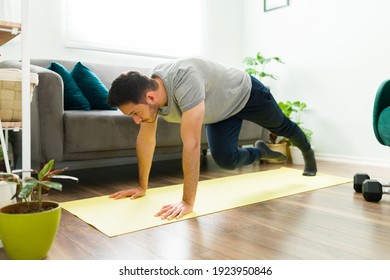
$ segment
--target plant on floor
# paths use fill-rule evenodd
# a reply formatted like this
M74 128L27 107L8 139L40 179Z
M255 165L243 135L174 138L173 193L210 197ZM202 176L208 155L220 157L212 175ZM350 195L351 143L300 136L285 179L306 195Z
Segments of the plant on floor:
M275 62L283 64L285 63L280 58L275 56L273 57L266 57L259 52L253 57L245 57L243 61L249 67L244 70L249 74L261 80L264 78L270 78L276 80L279 78L275 75L265 71L266 65L272 62ZM269 141L267 144L270 149L280 152L287 155L287 140L282 139L274 134L270 133L269 136ZM275 162L272 160L267 160L267 162Z
M290 102L292 101L287 101L285 102L279 102L278 104L283 113L290 119L294 121L301 129L305 134L309 142L311 142L313 132L309 129L308 129L302 126L303 122L301 120L301 113L307 108L307 104L303 102L299 101Z
M303 122L301 120L301 114L304 109L307 108L307 104L303 102L299 101L293 101L295 102L287 101L285 102L279 102L278 104L280 108L285 115L287 117L295 122L301 129L305 134L309 142L311 142L313 132L309 129L306 128L302 126ZM293 144L287 138L279 137L276 134L270 133L269 139L269 143L275 144L276 143L288 143L289 145Z
M33 177L28 177L23 180L20 180L18 175L5 173L0 173L0 180L12 181L17 183L17 191L13 198L17 197L23 200L23 207L18 210L27 213L41 212L45 210L42 206L42 191L44 190L55 189L61 191L62 189L62 184L58 182L53 182L52 179L70 179L75 181L79 180L75 177L64 175L59 175L66 170L66 168L60 169L53 169L54 165L54 160L50 160L40 171L36 170L31 170L32 173L37 175L37 178ZM13 172L17 173L23 172L19 170Z
M262 78L267 77L277 80L278 78L277 76L269 73L265 72L265 68L267 64L273 61L284 64L284 62L278 57L268 57L270 58L264 57L259 51L256 56L252 57L245 57L243 62L250 67L244 70L251 75L257 77L261 80Z
M272 79L277 80L278 78L276 75L265 72L265 68L267 64L272 62L273 61L284 64L284 62L278 57L267 57L263 56L260 52L257 52L256 56L252 57L245 57L243 61L245 64L249 66L249 67L245 69L246 72L251 75L256 77L260 80L265 77L268 77ZM276 134L270 133L269 135L269 139L268 143L271 144L284 144L288 142L288 139L282 137L278 137Z
M311 143L313 132L309 129L303 127L303 123L301 120L301 114L307 107L306 103L299 101L290 102L292 101L287 101L285 102L279 102L278 104L280 108L285 115L299 126L306 136L307 140ZM300 165L304 164L303 158L300 150L296 147L286 137L282 140L285 141L289 147L290 157L293 164L300 164ZM270 135L270 139L277 137L274 135Z
M249 66L245 71L249 74L258 78L261 80L262 78L267 77L275 80L279 78L272 74L265 72L265 67L268 63L272 62L285 63L278 57L264 57L259 51L255 57L244 57L244 63ZM306 103L299 101L287 101L285 102L279 102L278 104L280 108L287 117L295 122L299 126L306 136L309 142L311 142L313 132L302 125L301 116L302 111L307 107ZM287 147L290 146L290 151L292 147L292 143L291 143L288 138L282 137L272 133L269 133L269 137L268 144L271 149L287 154Z
M54 179L69 179L79 181L76 177L64 175L59 175L67 169L54 169L54 160L50 160L40 171L34 170L29 171L36 175L36 177L27 177L21 180L18 175L11 173L0 173L0 181L8 182L17 184L16 192L13 197L17 197L23 201L0 208L0 234L6 251L11 259L40 259L44 258L49 250L58 230L61 214L61 207L57 202L49 201L43 201L42 196L42 190L46 190L53 189L62 191L62 183L51 181ZM23 172L19 170L13 172L18 173Z

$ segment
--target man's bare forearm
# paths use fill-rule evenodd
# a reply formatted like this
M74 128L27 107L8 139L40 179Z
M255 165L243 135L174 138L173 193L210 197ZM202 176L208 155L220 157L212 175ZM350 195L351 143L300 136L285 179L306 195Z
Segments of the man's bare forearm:
M199 178L200 160L200 144L195 144L193 145L183 145L183 167L184 179L183 196L182 200L192 205L194 205L196 197L197 187Z
M137 152L139 179L139 185L146 190L148 186L149 176L152 164L153 156L155 148L155 141L145 141L140 138L137 138L136 148Z

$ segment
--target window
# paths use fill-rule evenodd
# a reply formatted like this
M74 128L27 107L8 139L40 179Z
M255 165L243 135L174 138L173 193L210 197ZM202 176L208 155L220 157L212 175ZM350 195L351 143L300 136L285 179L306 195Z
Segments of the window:
M81 48L115 52L164 57L176 57L188 55L201 55L205 48L205 20L203 8L204 0L111 0L107 1L87 0L66 0L66 43L67 47Z

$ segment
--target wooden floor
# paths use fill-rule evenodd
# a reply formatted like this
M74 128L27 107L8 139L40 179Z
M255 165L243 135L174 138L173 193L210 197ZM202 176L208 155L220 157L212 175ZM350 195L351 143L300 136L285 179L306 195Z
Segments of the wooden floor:
M56 260L81 259L98 260L140 259L144 260L165 259L171 260L212 259L270 259L323 260L390 259L390 196L384 196L380 203L369 203L353 190L351 183L264 202L197 218L110 238L64 210L58 235L46 259ZM62 192L51 191L46 198L60 202L109 194L137 183L137 169L135 165L70 171L67 173L79 177L80 183L64 182L64 188ZM352 178L356 172L366 172L372 177L384 182L390 180L390 171L386 168L382 168L340 163L318 162L319 172ZM151 174L150 187L157 187L181 183L182 176L180 159L155 163ZM279 164L255 164L232 171L220 170L209 156L202 159L201 180L278 168ZM0 259L8 259L4 249L0 249ZM285 165L302 170L302 166Z

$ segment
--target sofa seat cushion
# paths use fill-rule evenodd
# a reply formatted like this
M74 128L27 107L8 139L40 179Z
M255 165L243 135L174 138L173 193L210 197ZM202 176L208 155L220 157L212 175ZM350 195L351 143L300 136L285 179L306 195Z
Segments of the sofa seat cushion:
M66 153L68 153L102 151L113 150L130 149L135 148L135 142L138 132L139 126L134 123L132 119L124 115L119 111L106 110L84 111L69 110L64 112L64 149Z
M64 149L65 153L78 153L102 151L112 151L119 150L134 149L136 145L136 140L139 128L130 117L123 115L119 110L102 110L84 111L70 110L64 112ZM156 138L158 147L163 147L181 146L180 128L180 124L171 124L159 118Z

